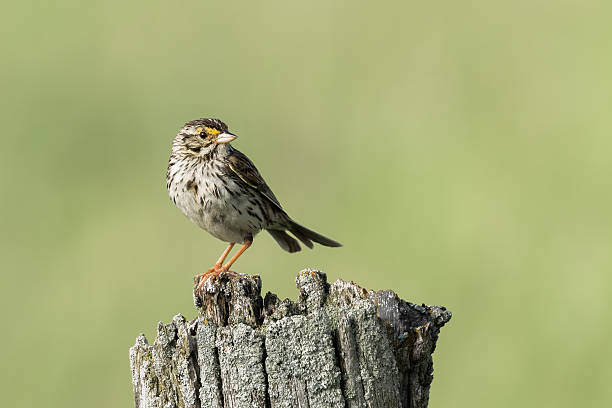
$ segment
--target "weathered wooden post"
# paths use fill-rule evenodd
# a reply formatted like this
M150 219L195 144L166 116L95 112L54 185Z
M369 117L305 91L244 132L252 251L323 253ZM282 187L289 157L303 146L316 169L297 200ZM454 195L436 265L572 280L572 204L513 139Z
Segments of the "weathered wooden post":
M329 286L325 273L306 269L297 275L297 284L300 294L296 302L269 293L262 299L260 277L244 275L230 279L223 277L206 283L201 293L193 294L200 315L190 322L178 314L169 324L159 323L155 342L150 346L143 334L129 351L136 407L271 408L389 407L420 408L427 407L433 368L432 358L440 328L451 319L451 313L443 307L416 305L400 299L391 291L368 291L351 282L339 280Z

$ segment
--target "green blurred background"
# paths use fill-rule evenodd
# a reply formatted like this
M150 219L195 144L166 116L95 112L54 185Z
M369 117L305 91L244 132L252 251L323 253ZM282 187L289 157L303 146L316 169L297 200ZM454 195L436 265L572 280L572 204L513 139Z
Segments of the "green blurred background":
M0 114L2 194L0 218L2 285L1 386L4 407L105 407L133 405L127 350L141 331L152 340L157 322L180 312L192 319L192 276L213 264L225 245L194 226L171 204L165 189L165 173L171 140L185 121L204 116L221 117L240 138L234 144L255 162L289 213L302 223L344 243L341 249L318 248L291 255L281 251L267 234L261 234L234 270L263 276L264 290L295 298L294 276L306 266L323 269L331 281L341 277L373 289L391 288L411 302L445 305L453 311L453 321L443 329L436 352L431 407L609 406L612 400L611 304L612 235L611 194L612 11L609 3L590 1L516 1L423 2L281 1L223 2L183 1L85 2L64 0L55 2L27 1L4 4L1 16Z

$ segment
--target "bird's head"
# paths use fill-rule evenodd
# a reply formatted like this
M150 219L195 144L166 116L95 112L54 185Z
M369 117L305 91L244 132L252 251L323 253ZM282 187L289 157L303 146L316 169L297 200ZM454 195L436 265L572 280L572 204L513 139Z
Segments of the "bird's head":
M204 155L209 153L219 146L230 142L237 138L237 136L229 132L227 125L218 119L206 118L201 118L186 123L180 130L176 137L173 145L173 149L179 149L188 154L200 155Z

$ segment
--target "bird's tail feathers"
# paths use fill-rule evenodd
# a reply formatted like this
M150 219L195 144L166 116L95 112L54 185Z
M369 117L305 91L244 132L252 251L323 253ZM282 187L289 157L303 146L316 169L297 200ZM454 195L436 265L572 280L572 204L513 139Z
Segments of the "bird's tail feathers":
M343 245L338 242L326 237L299 224L289 219L288 224L288 230L298 238L305 245L312 249L313 247L312 241L328 247L340 247Z
M278 243L281 248L290 253L297 252L301 250L299 243L292 237L288 235L285 231L269 229L268 232L274 239Z

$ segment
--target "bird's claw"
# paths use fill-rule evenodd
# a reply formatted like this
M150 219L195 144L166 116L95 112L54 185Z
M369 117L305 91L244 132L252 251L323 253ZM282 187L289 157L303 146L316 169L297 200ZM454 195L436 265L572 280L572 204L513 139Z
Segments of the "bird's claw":
M195 290L200 291L205 283L209 279L219 275L220 273L221 265L216 265L206 271L197 275L196 276L197 279L199 276L199 282Z
M195 290L200 291L206 282L210 279L214 279L222 274L226 274L232 277L236 277L240 275L235 272L229 270L229 268L221 265L216 265L211 268L206 271L206 272L196 275L196 278L199 277L199 282Z

